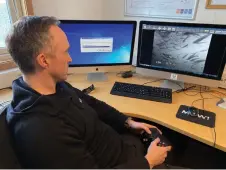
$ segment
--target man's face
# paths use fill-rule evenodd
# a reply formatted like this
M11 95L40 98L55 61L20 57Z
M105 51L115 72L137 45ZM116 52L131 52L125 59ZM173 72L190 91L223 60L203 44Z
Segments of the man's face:
M64 32L57 26L52 26L49 31L51 36L52 36L52 43L51 41L52 47L52 55L49 57L48 62L49 66L48 69L48 73L57 81L62 81L67 79L68 67L68 65L72 60L68 52L70 46L66 36Z

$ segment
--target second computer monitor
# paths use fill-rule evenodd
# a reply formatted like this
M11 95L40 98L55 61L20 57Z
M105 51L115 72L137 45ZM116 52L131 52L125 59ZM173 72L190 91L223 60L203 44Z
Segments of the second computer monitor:
M226 59L225 55L226 45L226 26L220 25L195 24L181 23L153 22L149 21L141 21L140 24L139 45L138 49L137 70L138 73L144 74L160 78L164 78L178 81L195 83L204 85L217 86L218 82L221 78L225 64Z
M61 20L60 28L66 33L70 46L69 53L73 61L70 64L70 70L77 73L81 72L90 73L94 73L96 72L100 73L111 71L113 70L117 72L123 70L123 67L127 67L132 65L132 62L134 43L136 28L136 21L95 21L65 20ZM90 74L88 75L94 75Z

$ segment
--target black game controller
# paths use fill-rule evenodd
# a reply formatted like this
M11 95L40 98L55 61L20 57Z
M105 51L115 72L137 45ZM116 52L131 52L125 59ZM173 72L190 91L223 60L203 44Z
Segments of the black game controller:
M151 142L155 140L157 138L161 139L160 140L160 142L156 145L163 147L172 146L168 139L166 138L162 135L160 133L156 128L150 128L151 134L149 134L145 131L142 132L140 138L141 136L141 141L142 141L144 145L149 146Z

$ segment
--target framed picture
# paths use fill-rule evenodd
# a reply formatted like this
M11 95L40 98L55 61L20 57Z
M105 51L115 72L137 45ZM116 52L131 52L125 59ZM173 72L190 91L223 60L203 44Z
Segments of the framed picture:
M206 8L209 9L226 9L226 0L206 0Z

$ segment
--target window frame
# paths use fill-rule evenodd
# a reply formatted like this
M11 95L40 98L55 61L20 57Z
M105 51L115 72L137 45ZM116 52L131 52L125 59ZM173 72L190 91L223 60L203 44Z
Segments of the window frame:
M11 15L12 23L16 22L20 17L27 15L33 15L32 0L6 0L10 15ZM15 63L13 61L11 57L6 48L0 48L0 72L6 70L17 67Z

